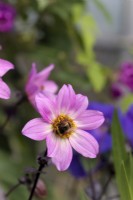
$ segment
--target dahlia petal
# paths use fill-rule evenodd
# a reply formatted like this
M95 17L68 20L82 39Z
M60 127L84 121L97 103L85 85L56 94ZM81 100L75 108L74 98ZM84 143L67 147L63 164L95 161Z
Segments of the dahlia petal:
M31 69L29 73L28 82L32 80L33 76L34 78L37 73L36 64L37 63L32 63L32 65ZM33 83L32 82L32 84L33 84Z
M83 155L84 157L95 158L97 155L99 151L99 147L98 143L92 135L85 131L78 129L77 128L76 132L71 135L69 139L70 143L75 150L79 153Z
M28 80L25 87L26 92L28 95L29 96L33 94L35 94L35 93L38 89L37 85L35 85L35 79L37 74L36 63L32 63L32 65L31 69L29 73Z
M14 68L14 66L11 62L1 59L0 60L0 77L1 77L6 74L9 70Z
M55 113L55 108L56 108L53 101L49 98L48 98L45 96L41 94L39 95L40 94L36 95L35 100L38 111L44 120L45 121L50 123L54 119L56 114Z
M45 139L47 135L51 133L51 126L48 124L44 122L42 118L36 118L31 120L24 126L24 128L22 130L22 134L26 136L31 139L36 140L38 141L43 140Z
M47 156L50 157L51 157L52 154L56 148L56 145L59 145L57 144L58 142L58 137L53 133L49 135L48 136L46 140L47 148Z
M44 90L46 90L48 92L55 93L56 92L58 88L57 84L53 81L46 81L44 84Z
M44 84L44 89L45 87L45 82L50 74L51 70L55 67L52 65L51 65L40 72L38 74L37 72L35 62L34 64L33 62L32 67L28 80L28 83L29 87L30 87L34 86L32 85L37 86L37 90L39 90Z
M37 86L29 84L26 84L25 90L28 96L32 96L33 95L35 99L35 95L38 90Z
M74 107L76 99L76 95L71 85L63 85L63 86L60 90L57 96L58 113L58 114L63 113L70 113L72 108Z
M67 111L66 110L68 106L69 91L66 85L62 85L64 86L59 90L59 92L57 96L57 103L59 112L63 111Z
M60 171L66 170L70 165L72 158L72 149L68 139L62 139L58 137L53 134L54 135L49 135L46 140L47 144L48 152L48 156L52 158L52 162L56 165L57 169Z
M75 119L80 115L82 114L80 113L82 113L87 109L88 105L89 101L88 103L88 98L87 97L80 94L76 95L76 100L75 105L72 110L74 111L71 112L71 116Z
M76 125L77 123L78 128L86 130L90 130L95 129L102 125L104 121L105 120L102 112L93 110L87 110L79 116L76 120Z
M52 157L52 161L56 166L59 171L64 171L68 169L72 160L72 149L70 145L69 153L68 151L65 155L65 156L62 157L62 160L58 160L57 157Z
M38 87L34 84L34 80L36 76L37 72L36 68L36 64L34 63L32 63L32 66L30 71L29 74L27 82L25 86L25 90L28 96L30 96L34 94L35 94L35 93L38 89Z
M70 110L73 109L74 106L76 101L76 96L75 91L74 91L72 86L70 85L68 85L69 93L69 100L70 104L69 108Z
M51 101L53 102L51 103L55 103L56 99L56 95L52 93L47 91L42 91L44 92L40 92L38 93L39 97L43 97L41 98L45 97L49 99ZM35 96L36 96L36 95L35 94Z
M0 78L0 98L7 99L11 98L10 97L10 89L6 83Z
M37 80L42 82L42 80L46 80L49 76L51 72L54 68L54 65L52 64L50 65L41 71L37 74L36 79Z

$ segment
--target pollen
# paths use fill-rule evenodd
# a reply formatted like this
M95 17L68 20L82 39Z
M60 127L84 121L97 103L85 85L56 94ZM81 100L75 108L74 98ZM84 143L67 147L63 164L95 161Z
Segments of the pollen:
M53 122L52 125L53 131L56 135L61 137L62 138L69 138L69 136L73 133L76 128L76 124L74 122L69 116L65 115L61 114L63 115L59 115Z

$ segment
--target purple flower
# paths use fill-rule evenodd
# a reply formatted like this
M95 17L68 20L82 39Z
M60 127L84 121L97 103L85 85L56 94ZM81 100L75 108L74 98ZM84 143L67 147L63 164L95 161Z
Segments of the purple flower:
M124 115L122 121L122 127L125 135L128 141L128 142L131 146L132 148L133 146L133 104L132 104Z
M118 99L118 98L122 97L122 96L124 93L123 86L119 83L117 82L111 85L111 94L114 99Z
M14 7L10 4L5 3L1 2L0 3L0 32L7 32L9 31L13 28L15 16L16 16L16 11Z
M64 85L60 90L56 97L53 99L47 97L43 95L36 95L36 103L38 111L42 118L37 118L29 121L25 126L22 131L23 135L24 135L34 140L46 140L47 148L48 152L47 156L52 158L52 162L57 166L58 170L62 171L67 169L70 165L73 156L72 147L79 153L86 157L92 158L96 157L99 151L99 146L95 138L85 130L90 130L98 128L104 122L104 118L103 113L95 110L87 110L88 104L88 98L80 94L76 94L71 85Z
M74 152L72 161L69 167L69 169L68 169L71 174L76 178L84 178L87 174L87 173L84 168L82 164L81 158L80 154L79 154L76 152Z
M127 87L132 91L133 91L133 63L129 62L124 62L126 63L122 64L118 77L118 81L120 81L120 83L121 83Z
M10 89L8 86L2 79L3 76L10 70L14 68L14 65L8 61L1 59L0 60L0 98L5 99L9 99L10 97L10 92L11 94Z
M102 112L103 112L103 113L105 117L105 121L103 125L99 128L92 131L91 132L91 133L97 140L99 144L99 149L100 153L104 153L110 150L111 150L112 146L112 139L110 131L110 128L112 120L114 110L114 106L110 104L106 104L97 102L91 102L88 108L93 110L94 109L98 110Z

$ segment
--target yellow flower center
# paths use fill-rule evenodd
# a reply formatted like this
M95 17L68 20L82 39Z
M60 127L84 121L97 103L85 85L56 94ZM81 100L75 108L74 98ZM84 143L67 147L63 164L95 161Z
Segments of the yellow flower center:
M54 133L62 138L69 138L69 137L73 132L76 127L76 126L73 120L69 117L66 115L62 114L60 115L53 121L52 125L53 131Z

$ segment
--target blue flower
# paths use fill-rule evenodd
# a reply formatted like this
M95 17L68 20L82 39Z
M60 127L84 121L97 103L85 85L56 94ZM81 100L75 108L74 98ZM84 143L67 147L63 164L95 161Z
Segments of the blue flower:
M105 121L103 125L99 128L92 131L91 132L89 131L97 140L99 144L100 150L99 148L100 152L100 153L104 153L109 151L110 149L111 151L112 145L112 139L110 131L110 128L111 124L114 111L114 106L112 104L108 104L96 102L91 102L89 106L89 109L95 110L96 109L102 112L103 112L103 113L105 117Z
M76 178L82 178L86 176L87 174L82 164L81 159L80 153L79 155L77 152L74 152L72 161L69 168L69 172Z
M125 135L128 141L128 142L131 146L132 148L133 146L133 104L132 104L127 111L123 117L122 122L122 127Z

